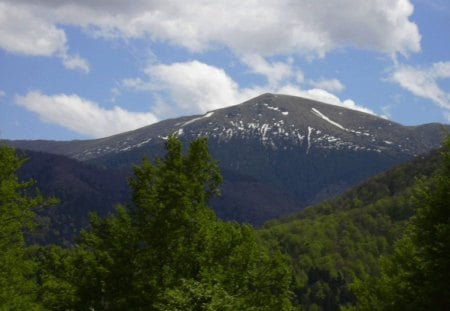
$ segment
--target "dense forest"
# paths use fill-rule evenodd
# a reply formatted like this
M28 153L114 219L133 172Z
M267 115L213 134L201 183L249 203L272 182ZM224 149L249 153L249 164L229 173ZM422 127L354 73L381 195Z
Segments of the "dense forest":
M341 196L308 208L299 214L267 223L263 228L256 230L252 226L219 220L208 206L209 200L220 193L222 178L217 164L211 156L205 139L194 140L186 153L179 139L171 137L166 144L166 157L153 161L145 160L134 169L134 177L129 180L133 201L116 207L116 212L105 217L92 214L89 225L72 246L32 245L27 237L40 226L35 212L56 203L57 198L43 198L32 181L20 181L16 173L24 162L12 148L0 146L0 310L410 310L447 310L450 305L450 205L450 140L442 150L373 178Z

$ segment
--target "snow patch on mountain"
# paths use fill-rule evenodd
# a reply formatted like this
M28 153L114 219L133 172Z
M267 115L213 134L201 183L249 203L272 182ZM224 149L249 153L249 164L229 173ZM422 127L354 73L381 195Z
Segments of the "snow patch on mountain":
M288 111L284 111L279 108L280 107L270 106L269 104L265 103L264 105L267 109L276 111L281 113L282 115L286 116L290 113Z
M307 149L306 153L310 153L309 152L311 145L311 135L313 128L309 126L308 127L307 142Z
M209 112L204 115L190 120L182 124L181 127L183 127L187 125L192 124L192 123L202 119L211 117L214 113L215 112Z
M332 120L328 117L322 113L318 110L314 108L312 108L312 113L317 116L326 121L334 126L335 126L344 131L352 133L358 135L356 136L360 136L362 135L370 138L372 142L375 142L375 137L369 133L351 129L346 128L337 122Z
M314 108L312 108L312 113L319 117L333 125L345 131L349 131L349 130L345 128L340 124L332 120L326 116L316 109Z
M320 149L325 150L340 150L344 149L358 151L382 152L393 149L400 149L405 152L403 147L389 141L387 136L378 138L377 131L370 133L368 128L360 126L353 130L346 127L315 108L310 107L309 112L313 115L312 119L319 118L334 127L323 126L323 122L315 123L313 119L302 124L295 118L285 118L289 113L286 109L267 104L263 104L267 109L279 112L279 116L272 114L261 114L260 105L256 106L254 114L243 113L239 110L226 112L223 119L221 113L217 112L216 117L210 119L206 122L198 123L194 126L188 126L200 120L211 117L215 112L209 112L201 116L192 117L190 120L173 123L165 129L158 130L153 134L149 132L144 135L132 134L114 143L95 148L85 150L76 157L81 159L113 153L126 152L152 142L157 143L162 140L167 140L169 135L183 136L187 140L204 137L224 142L235 140L259 141L265 147L271 149L296 149L302 146L301 150L307 154ZM344 133L350 133L356 136L352 137Z

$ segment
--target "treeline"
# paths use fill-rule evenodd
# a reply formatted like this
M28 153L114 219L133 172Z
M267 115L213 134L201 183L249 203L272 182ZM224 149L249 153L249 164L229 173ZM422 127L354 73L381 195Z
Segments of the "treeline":
M450 202L450 140L444 150L395 169L370 180L339 197L310 208L295 216L270 222L256 232L251 226L218 220L207 202L218 193L222 179L217 163L211 158L205 139L195 140L185 154L179 140L172 137L167 141L167 156L152 163L146 160L134 170L134 177L129 181L133 201L127 206L117 206L116 213L103 217L92 214L89 228L84 230L73 247L27 245L24 235L36 227L34 211L54 203L33 190L32 182L19 182L16 173L23 162L11 148L0 147L0 310L345 310L447 310L450 305Z

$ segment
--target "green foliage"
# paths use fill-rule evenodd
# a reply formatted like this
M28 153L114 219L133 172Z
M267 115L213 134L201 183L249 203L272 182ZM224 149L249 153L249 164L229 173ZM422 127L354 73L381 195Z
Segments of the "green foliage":
M444 310L449 306L450 240L449 206L450 198L450 152L443 153L444 165L435 177L437 155L426 161L418 160L368 181L340 197L309 208L296 216L270 223L257 232L250 226L219 220L208 206L209 199L218 193L222 179L217 164L210 156L206 140L200 139L193 142L186 154L178 138L170 137L167 142L167 156L154 162L146 160L134 169L135 177L129 181L132 191L133 203L128 206L116 206L116 213L103 218L95 214L91 215L89 228L81 233L78 244L71 248L26 246L23 231L35 227L33 208L47 203L40 195L30 196L30 183L20 183L15 174L22 162L11 149L0 149L0 248L0 309L65 310L293 310L295 306L310 310L400 310ZM417 178L423 175L428 177L417 183Z
M73 250L63 248L56 246L47 246L45 247L34 247L30 250L30 254L37 263L37 272L38 296L41 303L49 310L71 310L77 303L79 299L77 295L77 290L73 281L79 276L79 271L83 269L83 266L77 266L74 260L75 258Z
M135 177L130 180L134 204L126 207L118 206L116 214L103 218L91 215L91 228L82 234L79 246L68 252L57 248L40 249L41 267L42 296L45 304L49 309L100 310L288 310L292 308L290 291L291 271L287 258L278 251L269 251L258 239L252 227L219 221L207 205L210 198L219 192L218 187L222 179L217 164L209 155L206 139L199 139L192 143L187 154L183 154L182 142L171 136L167 143L167 156L152 163L145 159L142 165L135 168Z
M221 311L236 310L239 306L239 301L230 295L218 284L210 285L212 284L202 283L191 279L189 280L181 279L179 285L174 288L168 288L159 295L158 302L153 306L157 310L165 311L186 310L186 311L195 310Z
M36 302L37 286L34 278L35 264L27 255L27 249L25 241L24 230L32 230L35 226L35 219L34 208L42 207L52 202L46 200L40 195L31 195L30 187L33 187L33 182L19 182L17 175L17 171L22 165L24 160L18 157L15 151L5 146L0 146L0 310L40 310L43 308Z
M295 301L307 309L337 310L345 306L349 307L356 302L355 293L359 294L362 290L362 284L375 282L373 277L380 275L382 269L379 261L380 257L393 254L395 242L403 235L408 221L418 207L416 196L418 191L417 177L434 175L441 160L436 152L425 161L421 158L409 164L395 168L360 185L339 197L308 208L298 215L268 223L259 233L268 244L278 246L292 258L294 270L294 287ZM368 300L367 305L369 310L374 301ZM391 289L384 294L391 295L396 291ZM395 269L396 265L392 264L389 269ZM423 184L428 184L428 179L424 179Z
M417 195L417 202L420 206L415 216L411 219L410 226L404 237L396 243L394 255L382 259L382 272L380 276L372 277L367 283L361 282L354 286L360 301L358 308L364 310L368 310L375 307L379 310L448 310L450 303L450 288L447 283L450 278L450 145L450 139L447 139L446 148L442 155L444 162L438 175L433 178L430 183L424 183L420 184Z
M405 226L405 220L396 217L400 214L412 214L414 209L411 199L411 189L389 199L381 199L372 204L363 207L340 211L330 214L297 220L269 226L260 232L263 238L273 244L277 244L292 258L295 272L295 280L294 291L299 302L306 307L315 304L329 310L335 310L339 305L354 303L355 299L348 286L356 279L366 279L373 275L379 274L380 270L378 259L381 255L392 253L392 246ZM312 271L322 271L321 279L312 275Z

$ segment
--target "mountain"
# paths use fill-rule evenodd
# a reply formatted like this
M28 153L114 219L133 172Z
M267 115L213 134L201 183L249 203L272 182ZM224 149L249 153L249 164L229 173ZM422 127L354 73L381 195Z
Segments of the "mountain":
M264 94L241 104L209 112L203 115L166 120L140 129L101 139L62 142L54 141L7 141L10 145L20 148L68 156L98 169L127 171L131 175L131 166L138 163L146 156L152 158L164 155L164 142L170 134L178 135L186 144L198 137L208 136L211 153L219 161L225 181L222 189L223 197L213 200L212 205L220 217L259 225L270 219L300 211L306 206L334 196L365 179L389 168L440 146L448 126L429 124L418 126L406 126L369 114L298 97L270 94Z
M65 155L83 161L101 158L113 155L122 154L151 145L159 145L168 135L173 134L189 139L202 136L222 142L228 142L240 139L252 140L256 138L266 148L277 149L284 146L282 142L303 147L308 154L313 149L328 149L403 153L412 156L437 148L441 143L443 134L440 129L447 127L436 123L417 126L405 126L365 113L294 96L264 94L241 104L209 112L204 115L170 119L136 130L104 138L92 140L54 141L37 140L31 141L24 140L8 141L11 145L25 149Z

